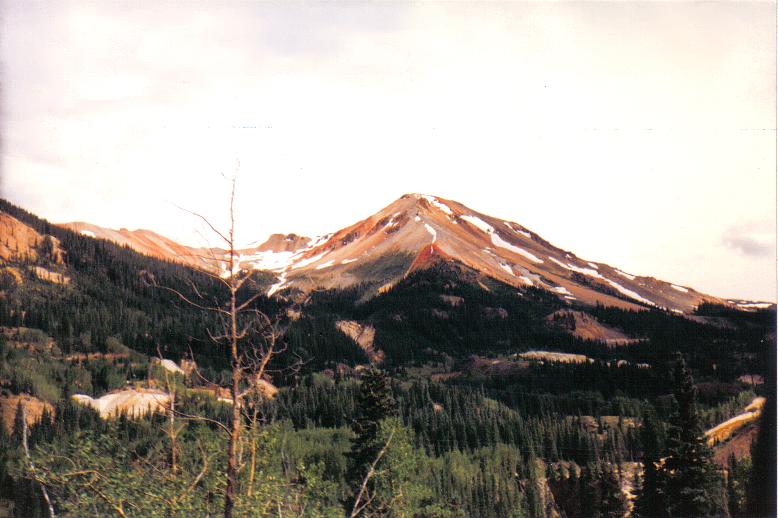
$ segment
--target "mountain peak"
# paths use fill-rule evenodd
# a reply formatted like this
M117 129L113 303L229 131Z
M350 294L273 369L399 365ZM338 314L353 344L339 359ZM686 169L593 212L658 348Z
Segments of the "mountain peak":
M600 304L630 309L663 308L680 313L690 312L702 302L727 303L720 299L701 294L694 290L648 277L635 276L606 264L587 261L549 243L520 224L499 219L477 212L458 202L423 193L408 193L367 218L333 233L311 239L293 234L276 234L257 247L240 251L240 268L271 271L277 275L277 282L270 289L271 294L292 286L304 290L315 288L342 288L365 283L391 285L414 270L445 262L454 262L463 267L517 288L536 287L552 292L565 302L589 305ZM97 235L122 242L151 255L167 254L174 260L186 255L175 248L173 243L159 236L133 235L113 231L116 235ZM193 264L224 273L223 260L207 265ZM98 233L81 225L72 225L73 229L82 233ZM139 240L134 247L131 240Z

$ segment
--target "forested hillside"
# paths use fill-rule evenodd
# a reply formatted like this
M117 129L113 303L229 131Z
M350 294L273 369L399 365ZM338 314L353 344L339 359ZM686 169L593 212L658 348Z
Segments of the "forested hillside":
M760 417L709 451L702 432L740 413L755 397L772 395L775 309L744 311L705 303L687 317L656 308L633 310L578 304L536 287L517 288L482 275L455 261L440 261L414 271L386 290L359 284L343 290L286 293L286 299L264 296L273 277L259 270L242 289L254 309L272 317L278 325L281 354L273 356L264 382L279 389L258 394L243 410L245 429L239 447L237 516L445 516L502 517L661 516L692 512L652 498L656 493L678 495L695 483L710 515L750 516L766 497L762 483L775 456L765 444L775 426L772 396ZM0 269L0 407L5 424L0 430L0 516L49 517L48 499L57 516L212 516L222 514L226 452L225 429L233 402L224 394L231 381L228 350L216 346L209 335L219 330L220 316L184 302L183 298L223 304L227 297L219 278L50 224L2 200L0 210L26 237L38 235L26 250L9 234ZM152 393L172 394L176 409L162 405L131 416L127 406L107 418L71 397ZM618 345L581 338L572 332L576 323L559 310L577 311L628 338ZM758 436L752 455L748 442L723 463L714 463L713 451ZM688 463L692 468L687 480L668 467ZM361 342L342 329L368 330Z

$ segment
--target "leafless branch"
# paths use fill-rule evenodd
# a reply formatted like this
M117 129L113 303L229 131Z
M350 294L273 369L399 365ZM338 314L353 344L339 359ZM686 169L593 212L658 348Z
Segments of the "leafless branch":
M372 501L375 495L368 495L366 499L365 497L368 492L367 486L371 478L375 476L376 472L375 468L385 454L393 438L395 431L392 430L385 444L371 464L368 471L362 481L359 492L353 506L350 516L350 518L356 518ZM364 502L361 501L365 498Z

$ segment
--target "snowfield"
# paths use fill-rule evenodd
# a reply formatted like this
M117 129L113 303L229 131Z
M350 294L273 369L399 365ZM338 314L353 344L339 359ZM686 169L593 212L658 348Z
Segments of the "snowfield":
M286 268L292 261L296 253L288 251L278 252L268 251L264 251L244 257L250 262L254 270L262 270L277 271Z

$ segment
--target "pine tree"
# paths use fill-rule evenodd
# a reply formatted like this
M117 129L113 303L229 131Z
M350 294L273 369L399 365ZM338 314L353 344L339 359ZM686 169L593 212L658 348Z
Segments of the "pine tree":
M601 479L601 467L596 463L590 463L582 468L580 484L580 503L585 516L592 518L598 518L602 517L602 489L600 481Z
M621 489L621 483L617 465L610 465L601 471L600 487L601 485L601 512L603 517L612 518L621 518L627 513L627 505L626 498Z
M361 384L357 399L357 414L352 426L355 436L352 440L352 446L349 454L350 464L349 474L351 485L359 484L365 475L370 464L374 461L384 445L378 439L382 420L397 415L398 411L397 404L393 396L389 382L385 373L375 368L371 368L362 375Z
M678 353L674 373L674 388L675 408L671 417L666 458L659 472L667 510L670 516L699 517L726 516L724 501L722 480L712 459L712 451L707 445L701 420L697 410L697 393L692 376L686 366L682 356Z
M654 409L650 408L645 412L641 429L641 439L643 446L643 474L641 487L635 505L634 516L647 518L663 516L664 510L663 494L658 484L657 466L660 461L661 443L661 435Z

